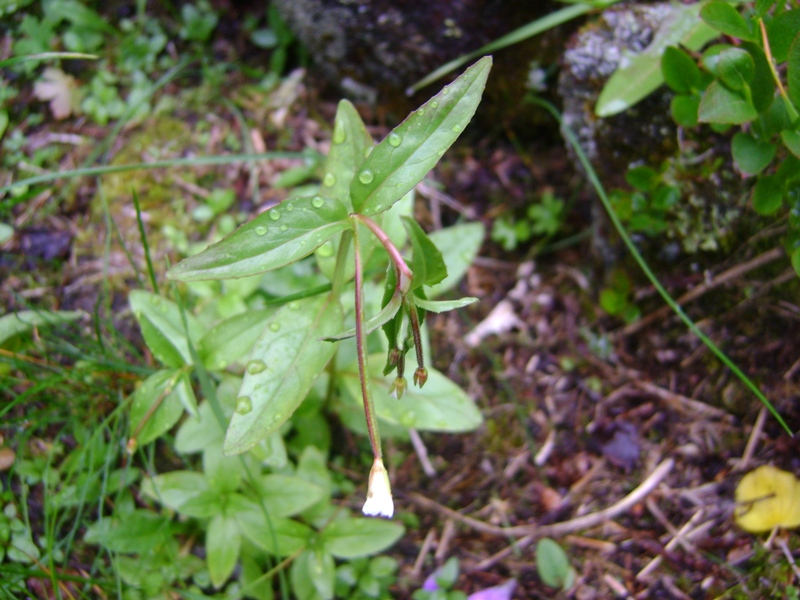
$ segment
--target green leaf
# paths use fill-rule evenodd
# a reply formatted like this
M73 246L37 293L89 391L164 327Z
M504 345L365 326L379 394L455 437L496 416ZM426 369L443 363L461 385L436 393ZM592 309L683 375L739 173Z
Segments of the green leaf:
M376 554L389 548L403 536L404 528L400 523L378 519L356 518L345 518L334 521L321 532L320 539L326 549L334 556L341 559L349 559Z
M670 109L672 118L679 126L689 128L698 125L698 113L700 101L700 96L694 94L692 95L678 95L673 97L670 104Z
M673 4L671 13L663 20L652 41L644 51L632 56L628 56L624 66L617 69L606 83L598 98L594 112L600 117L608 117L626 110L650 94L664 82L661 66L661 56L667 47L679 44L691 50L698 50L717 35L716 31L697 19L699 4Z
M429 239L440 251L445 264L447 275L441 282L430 286L426 293L429 298L434 298L453 288L460 282L477 255L482 245L485 233L484 226L478 222L459 224L434 231L429 234Z
M800 111L800 32L795 37L788 52L787 61L787 80L788 96L795 109L795 114Z
M465 297L457 300L441 301L431 301L414 297L414 304L418 307L431 312L440 313L449 311L464 307L479 301L479 299L474 297Z
M768 175L759 177L759 178L753 190L752 195L753 208L758 213L762 215L769 215L775 213L781 206L783 202L783 187L779 178L773 175Z
M246 473L245 466L239 456L226 456L222 451L222 443L216 442L205 447L203 453L203 471L212 490L221 495L237 491Z
M731 148L732 155L738 169L744 173L750 175L754 175L759 173L767 166L768 166L774 157L777 149L775 145L767 141L759 140L749 134L739 131L733 138Z
M737 91L743 91L752 80L755 70L754 61L750 54L744 50L737 48L730 48L720 52L717 56L717 73L722 83L732 90Z
M211 405L207 400L200 404L197 416L187 418L181 425L177 432L175 440L175 448L178 452L190 454L201 451L208 445L224 440L224 433L216 419Z
M397 313L402 305L402 294L395 290L388 302L377 314L365 321L363 327L366 335L378 329L391 320ZM354 337L356 333L355 327L335 335L322 338L326 341L331 342L339 341Z
M690 56L680 49L674 46L669 46L665 49L661 59L661 70L666 84L673 90L680 93L688 93L699 89L702 83L702 74L695 62Z
M341 201L347 208L348 212L352 211L352 203L350 197L350 186L356 171L373 147L374 143L355 107L347 100L341 100L338 104L330 150L325 164L322 185L320 192L324 195Z
M727 88L718 81L714 81L707 88L701 99L698 111L698 122L722 124L741 124L755 119L758 115L752 103L739 94Z
M263 331L270 316L276 311L273 307L264 309L250 310L233 316L222 321L206 332L197 345L197 351L205 367L210 370L223 369L244 356L248 353L259 336Z
M412 249L411 269L413 274L411 289L415 289L425 285L431 285L439 283L444 280L447 275L447 270L442 256L440 252L417 222L413 218L403 216L402 221L408 234Z
M475 404L462 389L440 372L428 366L428 380L423 389L409 385L400 402L389 394L389 389L395 378L383 376L382 367L385 357L379 354L369 356L369 371L373 389L375 408L378 417L390 423L420 430L456 432L472 431L482 423L482 416ZM342 383L352 399L360 404L361 393L356 364L352 364L342 372ZM413 373L417 366L415 359L410 354L406 360L406 373Z
M291 415L304 398L334 353L335 345L319 339L337 333L344 323L341 305L329 296L323 295L291 302L279 309L270 319L264 332L253 347L237 402L237 407L227 431L224 448L226 454L242 453L278 429Z
M536 551L536 564L538 574L543 583L549 587L566 590L572 587L575 578L575 574L564 551L556 542L549 538L543 538L537 542Z
M298 600L315 600L319 598L323 600L333 599L335 578L335 565L332 555L320 548L304 550L292 563L290 571L290 578L294 594Z
M755 4L756 14L761 17L765 16L772 7L776 2L778 0L756 0Z
M142 493L159 502L170 509L177 511L188 501L209 490L208 482L202 473L190 471L173 471L168 473L158 475L152 478L147 478L143 480L141 489Z
M787 60L791 45L800 30L800 9L793 9L785 12L775 17L766 24L768 38L773 59L777 64L781 64Z
M659 175L654 169L646 166L632 167L625 174L625 180L634 188L641 191L646 192L653 190L658 183Z
M193 363L180 309L177 304L158 295L141 290L133 290L129 296L129 303L135 317L140 325L145 341L155 357L166 366L177 368ZM204 330L203 326L193 315L185 313L190 341L196 346Z
M370 216L386 210L413 188L433 167L445 151L450 147L470 121L480 101L492 62L491 57L484 57L451 84L410 115L381 142L376 146L358 170L350 188L354 211Z
M784 144L795 157L800 158L800 132L788 130L781 131L781 138Z
M223 512L232 494L220 494L219 490L209 489L204 491L189 499L181 505L179 512L184 516L199 519L208 519Z
M700 9L700 17L712 27L724 34L747 41L756 41L757 37L751 26L738 11L737 9L727 2L723 1L711 1Z
M215 588L219 589L232 574L238 560L241 543L241 536L237 522L234 518L219 514L213 517L206 532L205 547L210 578Z
M256 510L238 510L232 513L238 524L242 535L258 547L272 555L282 557L291 555L307 546L315 532L308 526L293 520L270 517L269 522L260 507Z
M161 370L150 376L134 394L130 412L130 438L131 449L147 444L168 431L179 419L184 412L184 408L181 401L181 394L175 389L180 381L181 372L172 370Z
M196 255L186 259L173 267L166 273L169 278L186 281L243 277L257 274L290 264L310 254L335 234L350 228L347 209L339 200L315 196L295 198L282 202L279 206L262 213L217 243Z
M749 88L753 104L757 112L762 113L769 110L775 99L775 83L772 77L768 60L764 52L758 45L744 42L743 47L750 55L754 63L754 74L749 84Z
M795 248L791 255L791 264L799 278L800 276L800 248Z
M93 544L102 544L108 551L115 552L144 554L159 548L169 540L172 532L169 517L156 514L148 510L135 510L130 513L126 513L124 517L104 517L89 527L84 536L85 542Z
M300 477L294 476L272 474L264 476L257 480L256 485L259 492L259 500L264 503L271 517L281 518L296 515L310 507L323 498L324 490L319 486Z
M37 311L21 311L4 315L0 319L0 345L17 336L31 331L35 328L66 323L77 320L86 315L83 311Z

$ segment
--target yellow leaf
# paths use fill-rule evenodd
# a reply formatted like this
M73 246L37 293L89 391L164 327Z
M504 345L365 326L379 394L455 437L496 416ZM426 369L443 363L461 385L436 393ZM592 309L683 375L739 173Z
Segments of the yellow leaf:
M800 481L791 473L769 466L762 466L745 475L737 487L735 494L737 506L735 513L735 521L743 529L750 532L766 532L776 527L791 528L800 526Z

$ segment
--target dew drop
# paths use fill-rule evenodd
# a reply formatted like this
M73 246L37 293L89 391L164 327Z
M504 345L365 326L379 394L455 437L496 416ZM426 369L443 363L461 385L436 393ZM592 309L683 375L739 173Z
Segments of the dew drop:
M288 228L288 226L284 224L285 225L281 225L279 229L281 230L279 231L286 231Z
M247 372L252 375L258 374L262 372L266 369L266 365L264 361L259 359L255 359L250 361L249 361L246 367Z
M332 173L329 172L324 175L323 180L323 185L327 187L331 187L335 185L336 181L336 176Z
M452 129L452 131L458 133L462 131L462 127L459 125L454 125Z
M293 203L289 202L288 204L287 202L286 208L287 212L289 212L293 211L294 207Z
M417 115L420 116L424 116L425 112L425 109L423 108L419 108L416 112Z
M291 310L298 310L300 306L298 302L297 301L293 301L288 304L288 308Z
M320 208L324 205L325 201L323 197L318 195L313 197L311 203L314 208Z
M431 108L435 109L438 108L439 104L438 101L434 100L430 103Z
M317 252L320 257L325 258L332 256L334 252L333 244L329 241L324 244L318 248Z
M269 324L269 329L274 332L275 332L279 331L281 326L279 322L273 322Z
M449 90L447 86L445 86L442 90L442 95L447 95L449 94Z
M358 177L359 181L363 184L367 184L371 183L374 179L374 175L372 171L368 169L364 169L366 170L361 171Z
M242 396L236 399L235 412L242 415L247 414L252 411L252 403L251 399L247 396Z
M335 125L333 133L332 140L334 144L340 144L346 141L346 132L342 121L338 121Z
M261 236L265 235L267 232L267 228L263 226L256 226L255 231L256 235Z
M391 133L388 137L388 141L389 145L396 148L397 147L402 143L402 137L395 133Z
M277 209L273 209L269 211L269 218L274 221L276 221L280 219L280 213Z

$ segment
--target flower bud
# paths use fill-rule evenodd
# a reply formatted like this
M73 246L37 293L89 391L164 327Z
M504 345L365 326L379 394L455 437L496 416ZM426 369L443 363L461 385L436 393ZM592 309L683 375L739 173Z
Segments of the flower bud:
M401 399L407 387L407 383L404 377L397 377L390 386L389 393L391 395L398 399Z
M422 367L418 367L415 371L413 378L414 384L421 388L423 387L426 382L428 378L428 370Z
M388 473L381 458L376 457L370 472L367 499L362 509L363 513L368 516L379 516L387 518L392 518L394 510L391 489Z

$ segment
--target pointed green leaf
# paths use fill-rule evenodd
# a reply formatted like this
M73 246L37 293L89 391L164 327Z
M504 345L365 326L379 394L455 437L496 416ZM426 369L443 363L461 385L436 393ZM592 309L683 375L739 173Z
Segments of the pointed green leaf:
M430 301L417 298L414 299L414 304L418 307L430 312L439 313L445 312L465 307L478 301L478 298L472 297L465 297L457 300L441 301Z
M767 166L768 166L774 157L777 149L775 145L767 141L756 139L749 134L742 132L738 132L733 138L731 146L731 153L738 169L744 173L750 175L754 175L759 173Z
M281 557L288 556L308 546L314 532L309 526L290 519L272 518L268 520L260 506L257 510L236 510L231 513L237 521L242 535L259 548L270 554Z
M217 243L196 255L186 259L176 265L166 273L169 278L186 281L243 277L265 272L294 262L310 254L335 234L350 228L347 209L339 200L315 196L295 198L283 202L278 206L260 214Z
M798 32L793 41L790 47L787 58L787 81L788 95L795 110L795 116L800 110L800 32Z
M416 289L423 285L431 285L439 283L444 280L447 275L447 269L441 253L417 222L412 217L402 217L402 221L407 231L412 248L412 258L410 267L413 273L411 289Z
M674 46L669 46L665 49L661 59L661 69L666 84L673 90L680 93L688 93L699 88L702 82L702 76L700 70L694 60L684 51Z
M178 511L184 516L200 519L207 519L222 513L229 498L228 494L222 495L218 490L212 489L208 489L187 500L181 505Z
M205 367L212 370L225 368L247 354L263 330L269 317L275 312L274 307L255 310L250 310L233 316L222 321L207 331L199 341L197 347L198 353Z
M323 498L324 490L319 486L300 477L294 476L271 474L262 477L256 481L256 488L259 493L259 501L264 503L270 516L277 518L293 516L310 507Z
M484 226L479 222L459 224L434 231L429 234L430 241L440 250L446 267L447 277L440 282L431 286L426 292L428 298L434 298L453 288L460 282L475 259L482 245L485 233Z
M349 559L376 554L388 549L403 536L404 528L400 523L378 519L356 518L344 518L332 522L320 534L321 541L325 548L334 556L341 559Z
M322 548L304 550L293 562L290 569L290 578L294 595L299 600L329 600L333 598L335 578L335 564L332 556Z
M184 411L180 395L176 392L175 387L180 378L181 373L171 370L161 370L150 376L134 394L130 412L130 442L134 448L148 443L167 432L179 419Z
M177 368L187 364L192 364L192 359L180 309L177 304L158 295L141 290L133 290L129 296L129 303L135 317L140 325L145 341L155 357L166 366ZM192 314L185 314L189 337L193 345L197 345L204 328Z
M108 550L112 552L145 554L159 548L169 540L172 534L169 517L156 514L149 510L136 510L121 517L104 517L88 528L84 537L86 542L94 544L101 544Z
M672 98L670 105L671 116L676 123L683 127L693 127L697 125L698 121L698 113L700 98L697 94L690 95L677 95Z
M369 319L364 324L364 330L365 334L371 333L381 327L389 321L396 315L402 304L402 296L399 292L395 291L390 300L376 315ZM323 338L325 341L332 342L344 340L355 336L355 327L335 335Z
M212 585L216 588L220 588L231 575L238 559L241 543L241 535L235 519L218 513L211 521L206 532L205 545L207 556L207 564Z
M203 471L211 489L220 495L228 494L237 490L246 473L245 466L239 456L228 456L222 453L222 444L216 443L207 445L203 453Z
M783 202L783 187L779 178L773 175L759 176L759 178L753 190L752 195L753 208L758 213L762 215L769 215L775 213L781 206Z
M704 5L700 11L700 17L709 25L720 32L727 35L747 41L756 41L757 37L752 28L736 8L727 2L721 0L717 1L716 0Z
M365 215L374 215L386 210L413 188L433 167L466 127L479 104L492 62L491 57L484 57L451 84L410 115L381 142L376 146L358 170L351 184L350 192L354 210Z
M717 57L717 73L722 83L732 90L737 91L742 91L751 81L755 71L755 67L753 59L745 50L738 48L729 48L719 53Z
M39 327L49 326L74 321L87 314L82 311L18 311L18 312L7 314L0 317L0 346L10 339Z
M362 119L353 104L347 100L341 100L338 105L335 120L330 149L324 168L324 173L320 193L328 197L334 198L342 202L349 212L353 210L350 198L350 185L356 171L374 145L374 141L367 131Z
M164 506L176 511L180 510L181 506L198 495L209 490L208 482L202 473L190 471L174 471L143 480L141 489L142 493L157 501Z
M215 418L211 404L207 401L203 401L200 405L196 416L187 418L181 425L177 432L175 439L175 447L178 452L189 454L199 452L204 449L207 445L222 441L224 437L224 432Z
M537 571L541 580L546 585L550 587L567 590L572 586L575 576L573 569L565 552L554 540L547 538L543 538L537 543L536 550L536 561Z
M796 158L800 158L800 132L788 130L781 131L781 138L784 144Z
M324 295L291 302L279 309L270 319L262 335L253 347L237 402L237 407L227 431L224 448L225 454L238 454L245 451L278 429L291 415L302 401L335 351L335 345L319 340L342 330L343 315L340 303Z
M606 83L598 98L594 112L601 117L607 117L621 112L632 106L651 93L664 82L661 66L661 55L668 46L681 45L691 50L697 50L718 35L715 30L696 18L701 4L673 4L671 13L663 20L655 34L653 40L643 52L627 57L622 66L616 70Z
M722 124L741 124L755 119L758 115L752 104L741 95L727 88L718 81L713 81L702 96L698 110L698 118L699 122Z

